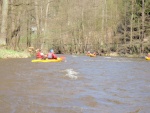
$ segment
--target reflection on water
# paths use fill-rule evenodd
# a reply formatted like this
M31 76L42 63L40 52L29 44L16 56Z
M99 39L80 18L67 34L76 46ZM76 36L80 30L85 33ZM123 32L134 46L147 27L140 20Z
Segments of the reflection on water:
M0 100L0 113L149 113L150 111L150 71L150 62L143 59L130 58L110 57L97 57L93 58L85 56L74 56L68 55L65 62L51 63L31 63L32 58L24 59L10 59L0 60Z

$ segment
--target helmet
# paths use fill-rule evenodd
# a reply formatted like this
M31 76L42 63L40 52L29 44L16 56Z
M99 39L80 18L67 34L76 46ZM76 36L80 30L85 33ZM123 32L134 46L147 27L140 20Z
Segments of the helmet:
M52 53L54 53L54 50L52 49L49 51Z

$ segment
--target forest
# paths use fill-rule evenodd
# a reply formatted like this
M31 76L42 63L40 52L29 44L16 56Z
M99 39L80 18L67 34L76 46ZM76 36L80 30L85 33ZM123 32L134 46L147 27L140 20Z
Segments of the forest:
M0 0L0 46L8 49L12 49L18 51L23 51L31 47L36 48L40 48L46 51L52 48L58 53L71 54L85 54L88 50L97 52L98 55L108 55L114 53L124 56L129 55L141 55L146 54L150 52L150 0Z

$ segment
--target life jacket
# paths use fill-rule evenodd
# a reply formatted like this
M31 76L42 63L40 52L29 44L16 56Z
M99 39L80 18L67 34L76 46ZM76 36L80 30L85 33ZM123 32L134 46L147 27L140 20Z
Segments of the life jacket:
M52 57L53 59L57 59L57 56L53 53L52 52Z
M47 58L50 59L57 59L57 56L53 53L48 53Z
M52 59L52 53L48 53L47 57L48 59Z
M39 51L36 55L36 58L43 58L43 57Z

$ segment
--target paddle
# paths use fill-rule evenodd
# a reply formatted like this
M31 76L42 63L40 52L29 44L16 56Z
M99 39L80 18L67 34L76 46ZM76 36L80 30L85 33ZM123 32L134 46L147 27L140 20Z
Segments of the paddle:
M60 56L62 57L58 57L61 58L63 60L65 60L65 57L64 56Z

